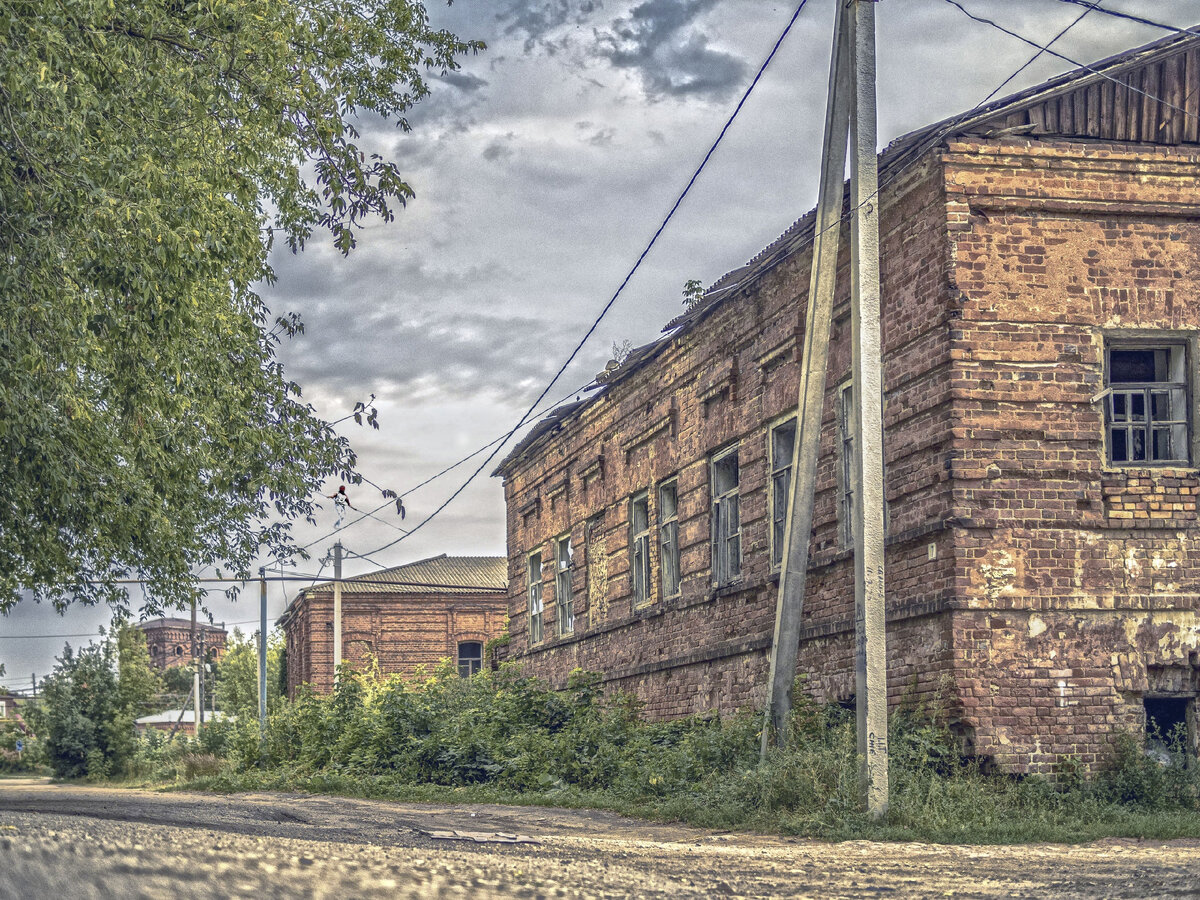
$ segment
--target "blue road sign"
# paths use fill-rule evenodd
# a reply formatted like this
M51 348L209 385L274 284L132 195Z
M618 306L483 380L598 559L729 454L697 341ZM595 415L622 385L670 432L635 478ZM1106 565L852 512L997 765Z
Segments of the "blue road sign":
M23 751L23 740L18 739L15 744L15 750L19 753Z

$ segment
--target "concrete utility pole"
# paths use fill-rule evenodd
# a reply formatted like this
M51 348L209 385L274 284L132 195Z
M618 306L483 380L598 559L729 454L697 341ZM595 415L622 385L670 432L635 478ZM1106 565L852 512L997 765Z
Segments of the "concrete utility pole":
M338 683L339 677L338 670L342 661L342 599L341 595L342 555L343 547L339 540L333 547L334 572L333 593L333 639L334 645L333 649L334 683Z
M847 141L851 148L851 237L852 403L854 503L851 526L855 553L856 691L858 745L868 810L876 819L886 813L888 801L882 396L882 352L880 312L874 0L839 0L836 24L806 320L792 480L770 667L762 749L764 756L772 740L784 743L798 650L810 541L837 263Z
M193 686L192 690L193 708L193 720L195 735L199 735L201 723L200 682L200 662L198 652L197 629L197 615L195 599L191 607L191 634L193 669Z
M807 573L830 335L835 289L850 111L849 11L843 2L837 4L818 201L804 336L796 431L793 449L791 489L788 504L774 637L771 653L766 710L761 749L764 756L772 741L781 746L786 743L786 726L791 707Z
M853 508L856 617L856 695L858 751L863 766L867 811L878 820L888 809L888 784L884 514L882 345L880 315L878 162L877 149L875 27L874 0L854 0L853 34L854 110L851 127L851 201L854 212L851 230L851 304L853 387L853 420L856 454L854 469L859 502Z
M204 722L205 682L205 672L207 665L205 651L205 644L206 632L202 627L199 631L200 660L200 664L198 668L199 679L198 684L198 697L199 721L202 726Z
M265 568L260 568L260 627L258 647L258 707L260 730L260 735L265 737L266 729L267 703L267 636L267 584L265 576Z

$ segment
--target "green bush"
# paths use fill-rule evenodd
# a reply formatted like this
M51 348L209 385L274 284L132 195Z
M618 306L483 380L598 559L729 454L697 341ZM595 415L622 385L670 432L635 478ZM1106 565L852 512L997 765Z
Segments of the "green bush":
M636 698L603 692L600 675L576 670L563 691L555 693L510 664L463 679L446 663L412 678L342 669L336 690L322 697L309 691L273 706L264 740L252 718L212 724L196 745L156 751L159 769L168 780L184 778L222 789L295 789L430 801L544 802L599 806L713 827L750 827L833 838L870 837L956 841L1077 840L1109 834L1164 835L1199 834L1196 764L1185 766L1182 744L1174 766L1149 758L1132 738L1120 740L1110 768L1089 779L1078 762L1065 761L1058 780L988 776L964 752L943 699L902 703L889 720L890 810L881 823L864 814L853 714L837 707L818 705L798 690L785 747L759 760L761 714L748 711L734 717L698 716L665 722L644 722ZM224 762L203 767L183 763L181 753L208 753Z

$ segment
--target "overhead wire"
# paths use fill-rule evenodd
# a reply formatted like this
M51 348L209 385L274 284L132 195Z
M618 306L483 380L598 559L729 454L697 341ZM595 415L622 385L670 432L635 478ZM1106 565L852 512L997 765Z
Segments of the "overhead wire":
M1121 86L1131 92L1155 101L1165 107L1174 110L1192 118L1197 118L1196 114L1174 104L1152 93L1116 78L1104 71L1080 62L1033 40L989 18L972 13L958 0L943 0L947 3L957 8L966 16L976 22L988 25L1016 39L1028 44L1077 67Z
M493 460L499 451L529 420L537 407L575 359L620 297L678 210L721 143L809 1L801 0L799 4L709 149L660 224L623 279L582 337L532 405L478 468L438 507L406 534L373 550L367 555L374 555L399 543L414 534L430 522L457 498Z
M508 439L511 433L506 432L408 489L397 494L402 499L442 477L495 445ZM356 525L394 503L390 498L369 512L364 510L360 516L340 528L336 528L301 546L293 549L293 553L302 552ZM581 386L546 406L545 410L553 409L571 397L580 393L586 386ZM379 485L363 476L363 480L383 491ZM276 556L270 560L279 560Z
M1189 28L1173 26L1120 10L1109 8L1097 10L1105 15L1164 30L1181 34L1200 36L1200 31ZM1093 6L1088 0L1058 0L1058 2L1082 6ZM1099 6L1098 2L1095 6Z

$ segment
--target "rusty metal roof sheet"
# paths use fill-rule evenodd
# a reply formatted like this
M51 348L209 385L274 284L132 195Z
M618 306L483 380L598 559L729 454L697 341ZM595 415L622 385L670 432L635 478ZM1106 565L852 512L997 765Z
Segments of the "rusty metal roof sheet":
M444 594L464 595L477 594L493 594L507 591L507 559L503 557L481 556L452 556L442 555L342 580L342 594L400 594L417 595ZM327 581L303 590L302 594L332 593L332 581Z

